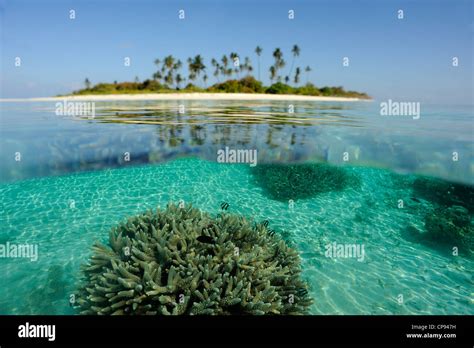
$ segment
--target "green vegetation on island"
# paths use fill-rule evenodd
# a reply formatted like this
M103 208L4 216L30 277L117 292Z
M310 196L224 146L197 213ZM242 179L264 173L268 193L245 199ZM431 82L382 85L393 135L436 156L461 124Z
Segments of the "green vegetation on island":
M253 76L254 68L249 57L244 57L243 62L237 53L232 52L228 55L223 55L220 60L212 58L210 69L215 80L215 84L209 85L208 67L204 64L204 58L200 55L186 59L188 76L182 74L183 62L171 55L153 61L157 68L152 77L141 82L137 76L134 82L127 82L99 83L93 86L88 78L84 79L85 88L72 93L73 95L133 94L160 93L191 93L195 92L208 93L253 93L276 94L289 94L311 96L327 96L348 97L364 99L371 99L367 94L354 91L347 91L342 87L323 87L319 88L309 81L312 69L309 65L303 68L294 65L302 50L295 44L292 49L292 60L286 75L284 74L286 65L281 48L276 48L273 52L273 63L268 70L271 84L265 87L260 80L261 72L260 56L264 50L257 45L255 52L258 61L257 68L258 80ZM303 72L306 82L302 86L301 82Z

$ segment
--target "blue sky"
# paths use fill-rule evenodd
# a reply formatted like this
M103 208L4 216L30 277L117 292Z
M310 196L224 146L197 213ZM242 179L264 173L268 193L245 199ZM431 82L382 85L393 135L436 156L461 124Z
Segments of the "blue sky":
M81 88L87 76L93 83L132 80L137 76L142 80L151 77L155 69L153 62L155 58L171 54L185 61L187 57L202 54L208 67L209 82L214 82L210 66L210 59L235 50L241 57L249 56L256 69L257 62L254 50L258 44L264 49L261 60L263 81L268 84L268 69L272 61L272 52L275 47L281 47L289 70L292 44L298 44L302 51L294 66L312 66L310 80L318 86L333 85L366 92L378 99L392 99L439 103L473 104L473 45L474 25L473 0L394 1L388 0L352 0L260 1L242 0L96 1L48 1L0 0L1 32L1 98L51 96ZM350 57L350 67L342 67L342 57ZM186 20L178 20L179 9L186 10ZM405 19L397 19L397 9L404 9ZM125 67L122 60L127 56L131 58L131 67ZM459 66L455 68L451 65L453 56L459 57ZM22 67L15 67L14 63L17 56L22 58ZM69 20L69 9L76 10L76 19ZM295 10L295 20L288 20L289 9Z

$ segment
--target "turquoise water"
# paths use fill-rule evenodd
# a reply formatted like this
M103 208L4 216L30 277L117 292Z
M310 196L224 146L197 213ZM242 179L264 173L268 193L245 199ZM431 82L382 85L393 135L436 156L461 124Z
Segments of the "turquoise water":
M412 203L401 210L396 202L401 198L409 202L412 191L409 178L397 178L388 171L365 168L348 169L363 180L359 188L321 194L314 198L296 201L292 210L287 203L269 199L260 187L255 186L248 166L221 164L195 159L181 159L166 164L74 174L65 176L34 179L1 186L3 219L3 233L10 241L39 244L39 261L4 259L0 264L4 285L0 290L0 313L72 313L67 301L68 295L74 291L80 264L85 262L90 253L90 247L95 240L106 241L109 229L125 217L158 206L164 207L167 202L183 200L211 213L217 213L223 200L229 203L231 212L254 217L257 221L269 220L272 227L301 252L304 279L309 282L315 303L311 311L316 314L473 314L472 289L474 263L471 258L450 256L445 247L435 248L411 241L404 236L410 225L423 229L423 213L430 208L430 202ZM365 260L360 262L355 259L331 259L324 256L324 245L331 242L346 243L361 243L365 245ZM403 304L396 302L401 293L404 299Z
M267 136L275 113L247 124L238 121L237 114L255 115L269 106L247 106L246 110L229 108L194 111L201 115L196 129L189 114L177 122L179 115L169 116L169 108L162 111L140 111L132 102L126 116L107 105L96 120L60 119L47 112L49 106L39 109L18 105L8 106L9 113L2 113L2 156L10 155L2 167L0 191L1 226L0 243L38 244L38 260L0 258L2 282L0 289L0 314L74 314L68 304L69 296L76 290L80 267L90 255L92 243L97 240L106 242L109 229L130 215L182 200L212 214L219 213L221 202L229 202L229 212L269 221L271 227L300 252L304 279L308 282L313 299L312 314L474 314L473 257L465 254L453 255L449 244L423 242L417 235L424 232L426 215L434 211L438 203L418 194L413 185L418 173L430 168L437 176L468 184L472 182L472 140L465 126L466 114L460 113L459 122L444 130L435 122L420 130L417 137L408 136L414 129L393 126L385 133L385 126L370 124L373 106L336 104L303 105L305 124L297 124L296 116L280 119L269 142ZM326 191L305 199L295 199L294 205L271 198L255 179L248 164L216 164L215 149L224 146L258 149L261 162L300 162L318 159L333 163L337 146L352 149L358 146L364 161L346 163L342 168L358 182L339 191ZM332 243L357 244L365 247L365 259L325 257L325 246ZM449 139L468 159L452 171L440 151ZM410 140L384 152L369 137L376 133L379 144L388 144L396 137ZM138 161L125 164L118 159L126 147ZM25 159L16 164L11 159L14 148L23 153ZM277 103L271 112L278 113L285 107ZM167 114L172 125L165 125ZM410 154L419 159L411 163ZM405 203L399 208L399 199ZM184 155L193 157L176 159Z

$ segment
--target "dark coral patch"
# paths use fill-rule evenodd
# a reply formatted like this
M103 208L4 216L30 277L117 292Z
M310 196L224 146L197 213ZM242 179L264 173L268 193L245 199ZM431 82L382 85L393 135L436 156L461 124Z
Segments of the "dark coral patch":
M261 164L251 169L255 181L264 191L270 198L277 200L284 201L310 198L320 193L334 191L340 191L352 185L356 186L360 183L353 174L349 174L346 169L322 163L311 163L309 164Z
M465 207L470 213L474 213L474 187L467 185L458 183L454 183L439 179L427 177L418 177L413 184L413 191L416 197L417 196L441 206L448 207L456 205Z
M461 206L452 206L447 208L438 208L426 215L425 220L425 232L424 237L430 241L443 244L448 244L453 247L456 247L463 252L470 254L474 252L474 244L473 223L472 218L467 209Z

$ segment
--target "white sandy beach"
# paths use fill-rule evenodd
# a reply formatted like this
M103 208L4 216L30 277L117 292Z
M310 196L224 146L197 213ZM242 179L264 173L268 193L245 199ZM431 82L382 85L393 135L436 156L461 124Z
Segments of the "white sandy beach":
M312 101L371 101L366 99L339 97L311 96L295 95L256 94L236 93L158 93L156 94L122 94L100 95L86 95L70 96L52 97L30 98L12 98L0 99L0 102L42 102L61 101L65 99L71 101L122 101L159 100L246 100L250 100L254 101L259 100L267 100Z

